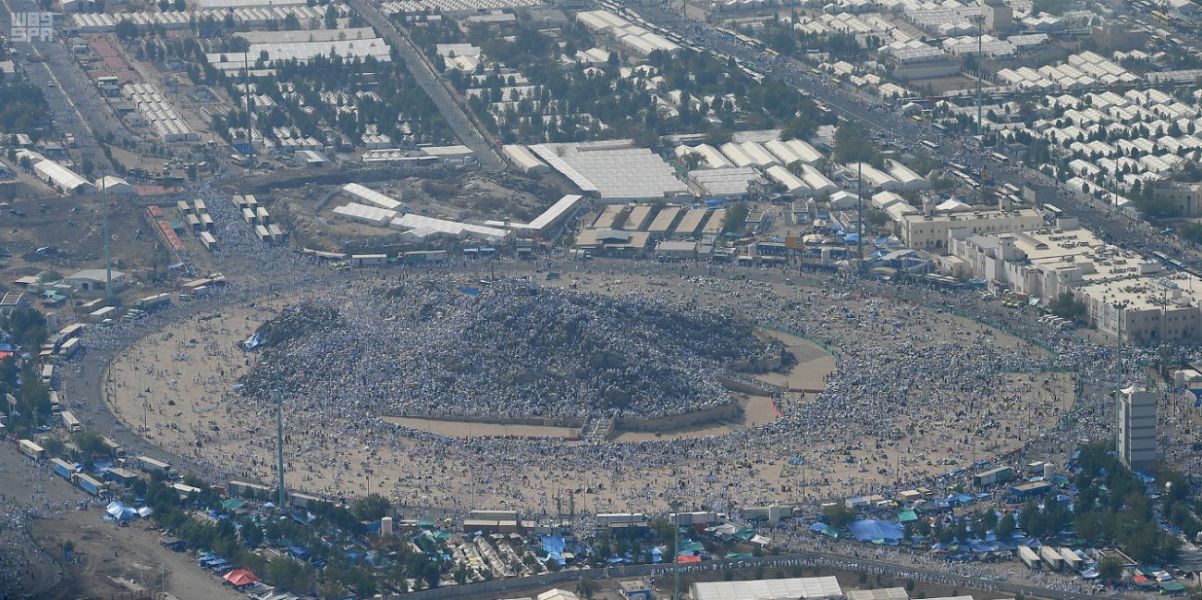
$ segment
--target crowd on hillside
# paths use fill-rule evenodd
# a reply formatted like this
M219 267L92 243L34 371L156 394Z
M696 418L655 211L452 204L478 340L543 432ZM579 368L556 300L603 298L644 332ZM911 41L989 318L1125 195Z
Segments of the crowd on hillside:
M379 288L380 283L354 286L331 298L321 298L300 307L311 314L333 305L341 306L339 323L313 327L292 308L279 318L298 323L282 344L265 348L256 366L243 379L245 394L264 400L283 398L307 410L336 410L349 418L361 413L522 419L528 417L589 417L621 410L646 418L682 414L733 402L733 396L716 380L727 368L781 352L755 336L749 323L692 305L668 305L647 297L614 298L569 290L539 287L516 278L465 290L446 280L413 279ZM332 406L326 402L330 390L337 390L340 401ZM278 319L266 326L279 335Z

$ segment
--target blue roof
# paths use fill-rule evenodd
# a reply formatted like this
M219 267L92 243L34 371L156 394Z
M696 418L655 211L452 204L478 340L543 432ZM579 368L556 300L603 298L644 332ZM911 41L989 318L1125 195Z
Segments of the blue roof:
M857 541L863 542L881 540L896 542L904 537L904 527L896 521L890 521L867 519L863 519L854 522L848 527Z

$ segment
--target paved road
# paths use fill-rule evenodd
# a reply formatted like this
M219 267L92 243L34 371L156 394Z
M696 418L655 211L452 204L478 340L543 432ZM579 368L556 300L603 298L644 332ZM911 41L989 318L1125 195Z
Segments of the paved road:
M471 149L482 167L487 170L501 170L505 168L505 164L490 141L487 132L477 126L468 114L467 109L456 100L421 53L393 22L368 0L349 0L349 5L395 48L420 86L438 107L441 115L455 133L461 143Z
M108 111L81 110L80 106L103 105L94 86L89 84L81 71L73 64L69 51L61 40L46 41L40 40L14 44L14 49L23 54L22 61L27 67L25 72L31 84L41 88L54 116L56 129L61 132L73 134L78 148L72 150L78 164L90 161L98 167L106 168L107 160L101 152L93 135L93 131L104 133L110 130L103 113ZM0 6L4 12L5 35L13 12L26 12L43 10L35 0L0 0Z

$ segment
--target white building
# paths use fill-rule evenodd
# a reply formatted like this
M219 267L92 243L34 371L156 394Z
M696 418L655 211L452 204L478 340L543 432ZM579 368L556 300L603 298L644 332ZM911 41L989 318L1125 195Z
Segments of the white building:
M1118 441L1118 449L1121 461L1131 469L1146 470L1155 462L1156 454L1157 397L1155 393L1133 387L1122 390L1119 396L1117 409Z
M950 235L954 232L961 232L968 235L1008 233L1038 228L1044 225L1042 214L1033 209L1023 209L1012 211L1005 211L994 209L977 210L937 214L920 212L899 215L899 219L895 219L899 235L906 245L914 249L922 249L942 252L948 248Z
M1185 273L1168 273L1158 262L1105 244L1091 232L1073 227L1069 229L1049 228L990 235L952 235L950 248L952 269L957 274L983 278L993 286L1026 294L1046 305L1066 293L1085 305L1088 320L1095 328L1125 343L1156 343L1160 341L1191 341L1202 332L1202 280Z
M690 596L694 600L832 600L844 597L842 590L835 576L796 578L766 580L697 582L690 585Z

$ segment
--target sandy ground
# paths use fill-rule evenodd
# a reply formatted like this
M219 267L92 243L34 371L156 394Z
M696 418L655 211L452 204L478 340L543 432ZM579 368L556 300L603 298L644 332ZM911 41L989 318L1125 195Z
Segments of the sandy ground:
M788 351L795 356L797 363L788 373L767 373L755 376L755 378L768 383L784 387L791 391L820 391L826 387L825 377L835 370L836 364L835 357L812 342L801 337L778 331L767 331L766 334L784 343Z
M576 458L562 450L540 446L557 442L496 441L492 445L376 430L315 415L285 413L288 487L331 496L380 492L406 505L460 510L480 506L551 510L556 494L576 489L578 510L656 510L666 504L666 490L685 490L693 497L742 503L815 500L947 472L955 465L1020 447L1055 421L1073 402L1073 381L1071 375L1027 374L1009 376L992 403L967 403L954 413L935 406L909 410L898 426L907 433L901 439L878 439L873 433L832 430L825 442L799 444L777 436L772 445L748 443L708 445L693 454L667 456L660 450L614 443ZM274 481L274 409L247 403L231 390L254 357L234 347L279 308L277 303L232 308L189 319L150 336L113 363L105 380L107 401L120 419L160 446L244 478ZM726 299L689 286L667 289L654 277L631 276L627 281L579 280L577 286L607 294L668 293L716 306ZM948 316L922 326L930 338L954 340L990 335L990 344L1026 348L1026 343L968 320ZM751 403L745 428L776 418L770 404ZM806 393L786 393L779 403L785 414L808 401ZM777 285L776 293L787 300L815 291ZM808 362L829 360L808 352L798 357ZM621 441L662 440L642 435L625 437ZM718 430L695 432L691 435L718 435ZM852 298L839 301L852 305L866 302ZM335 389L329 401L339 402ZM883 311L894 309L882 301Z
M123 593L164 590L183 600L234 600L245 597L224 586L219 578L196 567L189 555L170 552L160 546L158 532L149 530L144 522L121 528L102 520L103 507L91 501L90 497L53 474L48 465L38 465L16 452L12 444L4 444L0 449L0 488L7 504L14 501L37 510L41 518L32 521L31 531L37 543L46 553L32 553L33 562L28 569L38 583L52 582L58 572L63 572L63 579L49 588L23 587L36 598L120 597ZM63 561L62 543L69 540L75 544L74 561ZM14 531L6 529L1 538L13 539ZM58 564L51 564L51 555ZM21 547L30 550L27 543Z

